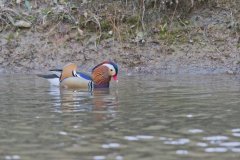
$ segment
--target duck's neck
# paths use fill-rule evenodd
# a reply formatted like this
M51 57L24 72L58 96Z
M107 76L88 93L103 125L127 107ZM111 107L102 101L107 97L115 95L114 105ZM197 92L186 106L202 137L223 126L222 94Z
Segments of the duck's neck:
M111 78L108 73L108 68L105 66L99 66L98 68L94 69L94 71L92 73L92 77L94 84L94 88L109 88L109 85Z

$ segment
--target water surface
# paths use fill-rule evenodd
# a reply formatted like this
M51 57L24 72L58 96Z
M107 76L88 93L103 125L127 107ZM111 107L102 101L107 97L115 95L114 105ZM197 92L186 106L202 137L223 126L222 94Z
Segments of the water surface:
M111 90L102 90L91 93L65 90L49 86L48 82L33 75L0 75L0 159L11 160L23 159L28 160L33 159L37 160L56 159L66 160L85 159L101 160L108 159L122 160L145 159L167 159L198 159L219 160L234 159L239 160L240 156L240 78L225 75L215 76L161 76L157 77L147 76L131 76L121 77L118 85L112 83Z

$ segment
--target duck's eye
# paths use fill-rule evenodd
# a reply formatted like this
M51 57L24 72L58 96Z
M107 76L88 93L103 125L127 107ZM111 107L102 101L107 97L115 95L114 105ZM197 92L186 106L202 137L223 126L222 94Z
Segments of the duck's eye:
M113 71L113 69L110 69L110 71Z

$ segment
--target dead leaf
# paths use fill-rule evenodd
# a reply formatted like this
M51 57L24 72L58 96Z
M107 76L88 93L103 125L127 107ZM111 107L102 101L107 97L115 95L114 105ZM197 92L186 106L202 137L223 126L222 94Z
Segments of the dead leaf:
M87 12L84 12L84 17L87 18L88 14Z
M19 27L26 28L30 28L32 24L29 22L22 20L20 20L16 22L15 21L14 26Z
M83 30L82 30L79 28L77 28L78 31L81 36L83 36Z

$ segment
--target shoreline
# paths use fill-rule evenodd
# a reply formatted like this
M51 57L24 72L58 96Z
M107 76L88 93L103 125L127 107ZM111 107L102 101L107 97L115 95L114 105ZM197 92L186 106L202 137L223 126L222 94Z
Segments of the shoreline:
M124 40L119 40L111 29L104 31L100 34L106 34L106 37L99 40L99 31L93 32L87 29L83 30L76 28L71 24L61 21L56 24L49 24L49 26L32 26L29 28L13 28L9 30L4 30L0 32L0 72L17 73L41 73L53 68L60 68L70 62L75 63L79 66L79 70L88 72L96 65L106 60L110 60L116 62L122 70L127 73L168 74L220 74L224 73L232 75L236 74L240 74L240 38L237 23L232 25L232 17L230 10L218 8L201 8L194 11L186 17L184 25L180 25L177 19L174 21L172 26L166 23L168 28L163 29L163 23L157 21L155 26L149 25L147 31L140 31L136 29ZM237 19L237 13L235 18Z

